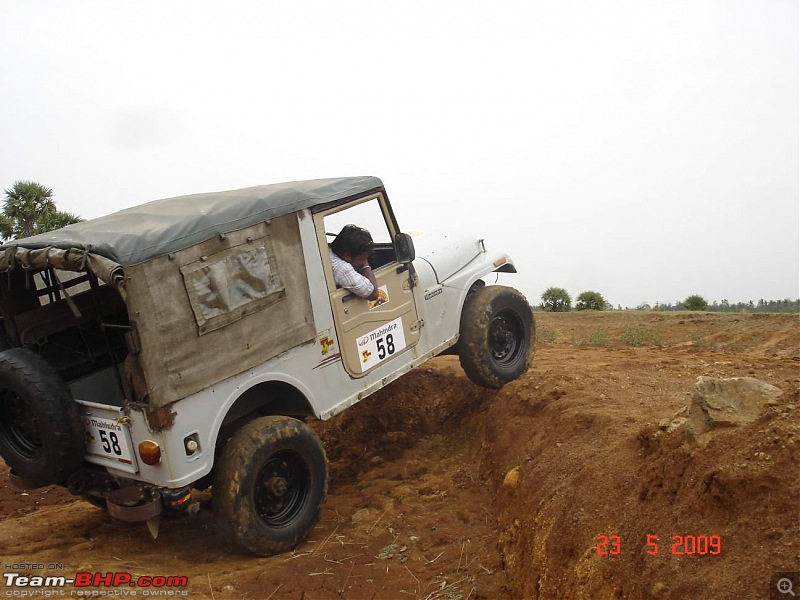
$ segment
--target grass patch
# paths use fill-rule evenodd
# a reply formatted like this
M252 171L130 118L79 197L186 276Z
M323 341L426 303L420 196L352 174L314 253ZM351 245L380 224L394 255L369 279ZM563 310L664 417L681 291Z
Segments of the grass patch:
M657 330L641 325L628 325L620 335L620 339L627 345L637 347L648 345L653 346L662 346L663 342L661 336Z
M608 344L606 333L602 331L596 331L591 334L589 338L589 344L593 346L607 346Z
M600 346L608 346L608 341L605 332L601 331L596 331L589 335L588 340L581 338L573 338L571 344L575 346L581 346L588 345L597 347Z
M540 328L537 333L537 338L544 343L549 344L556 344L558 341L558 334L554 331L542 328Z
M692 344L693 346L701 349L705 349L710 348L711 344L704 333L695 335L692 339Z

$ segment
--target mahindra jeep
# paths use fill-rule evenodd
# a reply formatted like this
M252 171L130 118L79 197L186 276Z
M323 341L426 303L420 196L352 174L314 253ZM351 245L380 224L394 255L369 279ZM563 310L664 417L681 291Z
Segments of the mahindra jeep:
M199 506L191 491L211 488L212 509L222 528L240 547L262 556L294 549L317 523L327 492L328 468L324 448L306 421L330 418L438 354L456 352L468 377L478 385L496 389L524 374L533 358L534 321L530 305L516 289L484 284L483 278L495 272L517 272L509 256L486 250L483 241L463 235L413 236L401 231L380 178L352 177L276 184L160 200L0 246L0 312L2 320L0 363L0 452L16 485L29 488L57 484L110 512L117 519L148 522L153 532L163 511L195 513ZM328 250L329 241L349 222L369 229L376 243L370 261L380 292L378 301L366 301L335 285Z

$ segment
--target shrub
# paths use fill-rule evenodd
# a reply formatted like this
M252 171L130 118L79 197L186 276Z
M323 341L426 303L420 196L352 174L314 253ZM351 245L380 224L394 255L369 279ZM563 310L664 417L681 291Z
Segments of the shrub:
M565 289L556 287L549 287L541 296L543 310L550 312L568 312L571 308L571 297Z
M607 304L606 301L600 293L590 290L588 290L581 293L577 298L576 306L575 307L577 311L589 309L594 310L605 310Z
M684 300L683 304L686 310L693 311L702 311L706 310L708 306L708 303L702 296L695 294L689 296Z

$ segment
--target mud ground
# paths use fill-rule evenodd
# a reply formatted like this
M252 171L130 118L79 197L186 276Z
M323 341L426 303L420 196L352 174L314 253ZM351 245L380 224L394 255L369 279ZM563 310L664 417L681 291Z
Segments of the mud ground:
M330 460L331 484L322 520L305 543L293 553L264 559L244 555L218 536L211 511L198 518L165 518L155 541L143 526L113 522L104 512L56 487L22 492L11 486L0 464L0 557L7 573L72 577L77 571L129 572L136 576L187 576L189 597L267 599L390 598L462 600L516 598L767 598L772 573L800 570L800 411L800 321L796 315L591 312L537 315L538 348L532 371L498 392L485 391L468 382L454 357L439 357L328 422L316 424ZM756 422L717 434L705 447L692 446L682 435L665 433L658 425L688 403L696 376L755 376L784 390L777 407L767 409ZM702 552L702 537L719 536L720 553ZM120 598L155 590L123 588L99 590ZM20 597L23 590L0 583L2 595ZM598 548L598 535L619 543ZM648 535L657 536L658 552L646 544ZM77 589L52 588L70 597Z

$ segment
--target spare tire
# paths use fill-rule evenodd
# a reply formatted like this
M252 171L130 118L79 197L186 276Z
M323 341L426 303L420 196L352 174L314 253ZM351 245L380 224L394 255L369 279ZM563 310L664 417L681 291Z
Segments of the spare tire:
M0 352L0 454L10 468L31 488L64 483L69 475L82 464L86 450L86 439L79 406L74 400L70 390L54 369L36 353L22 348L14 348Z

